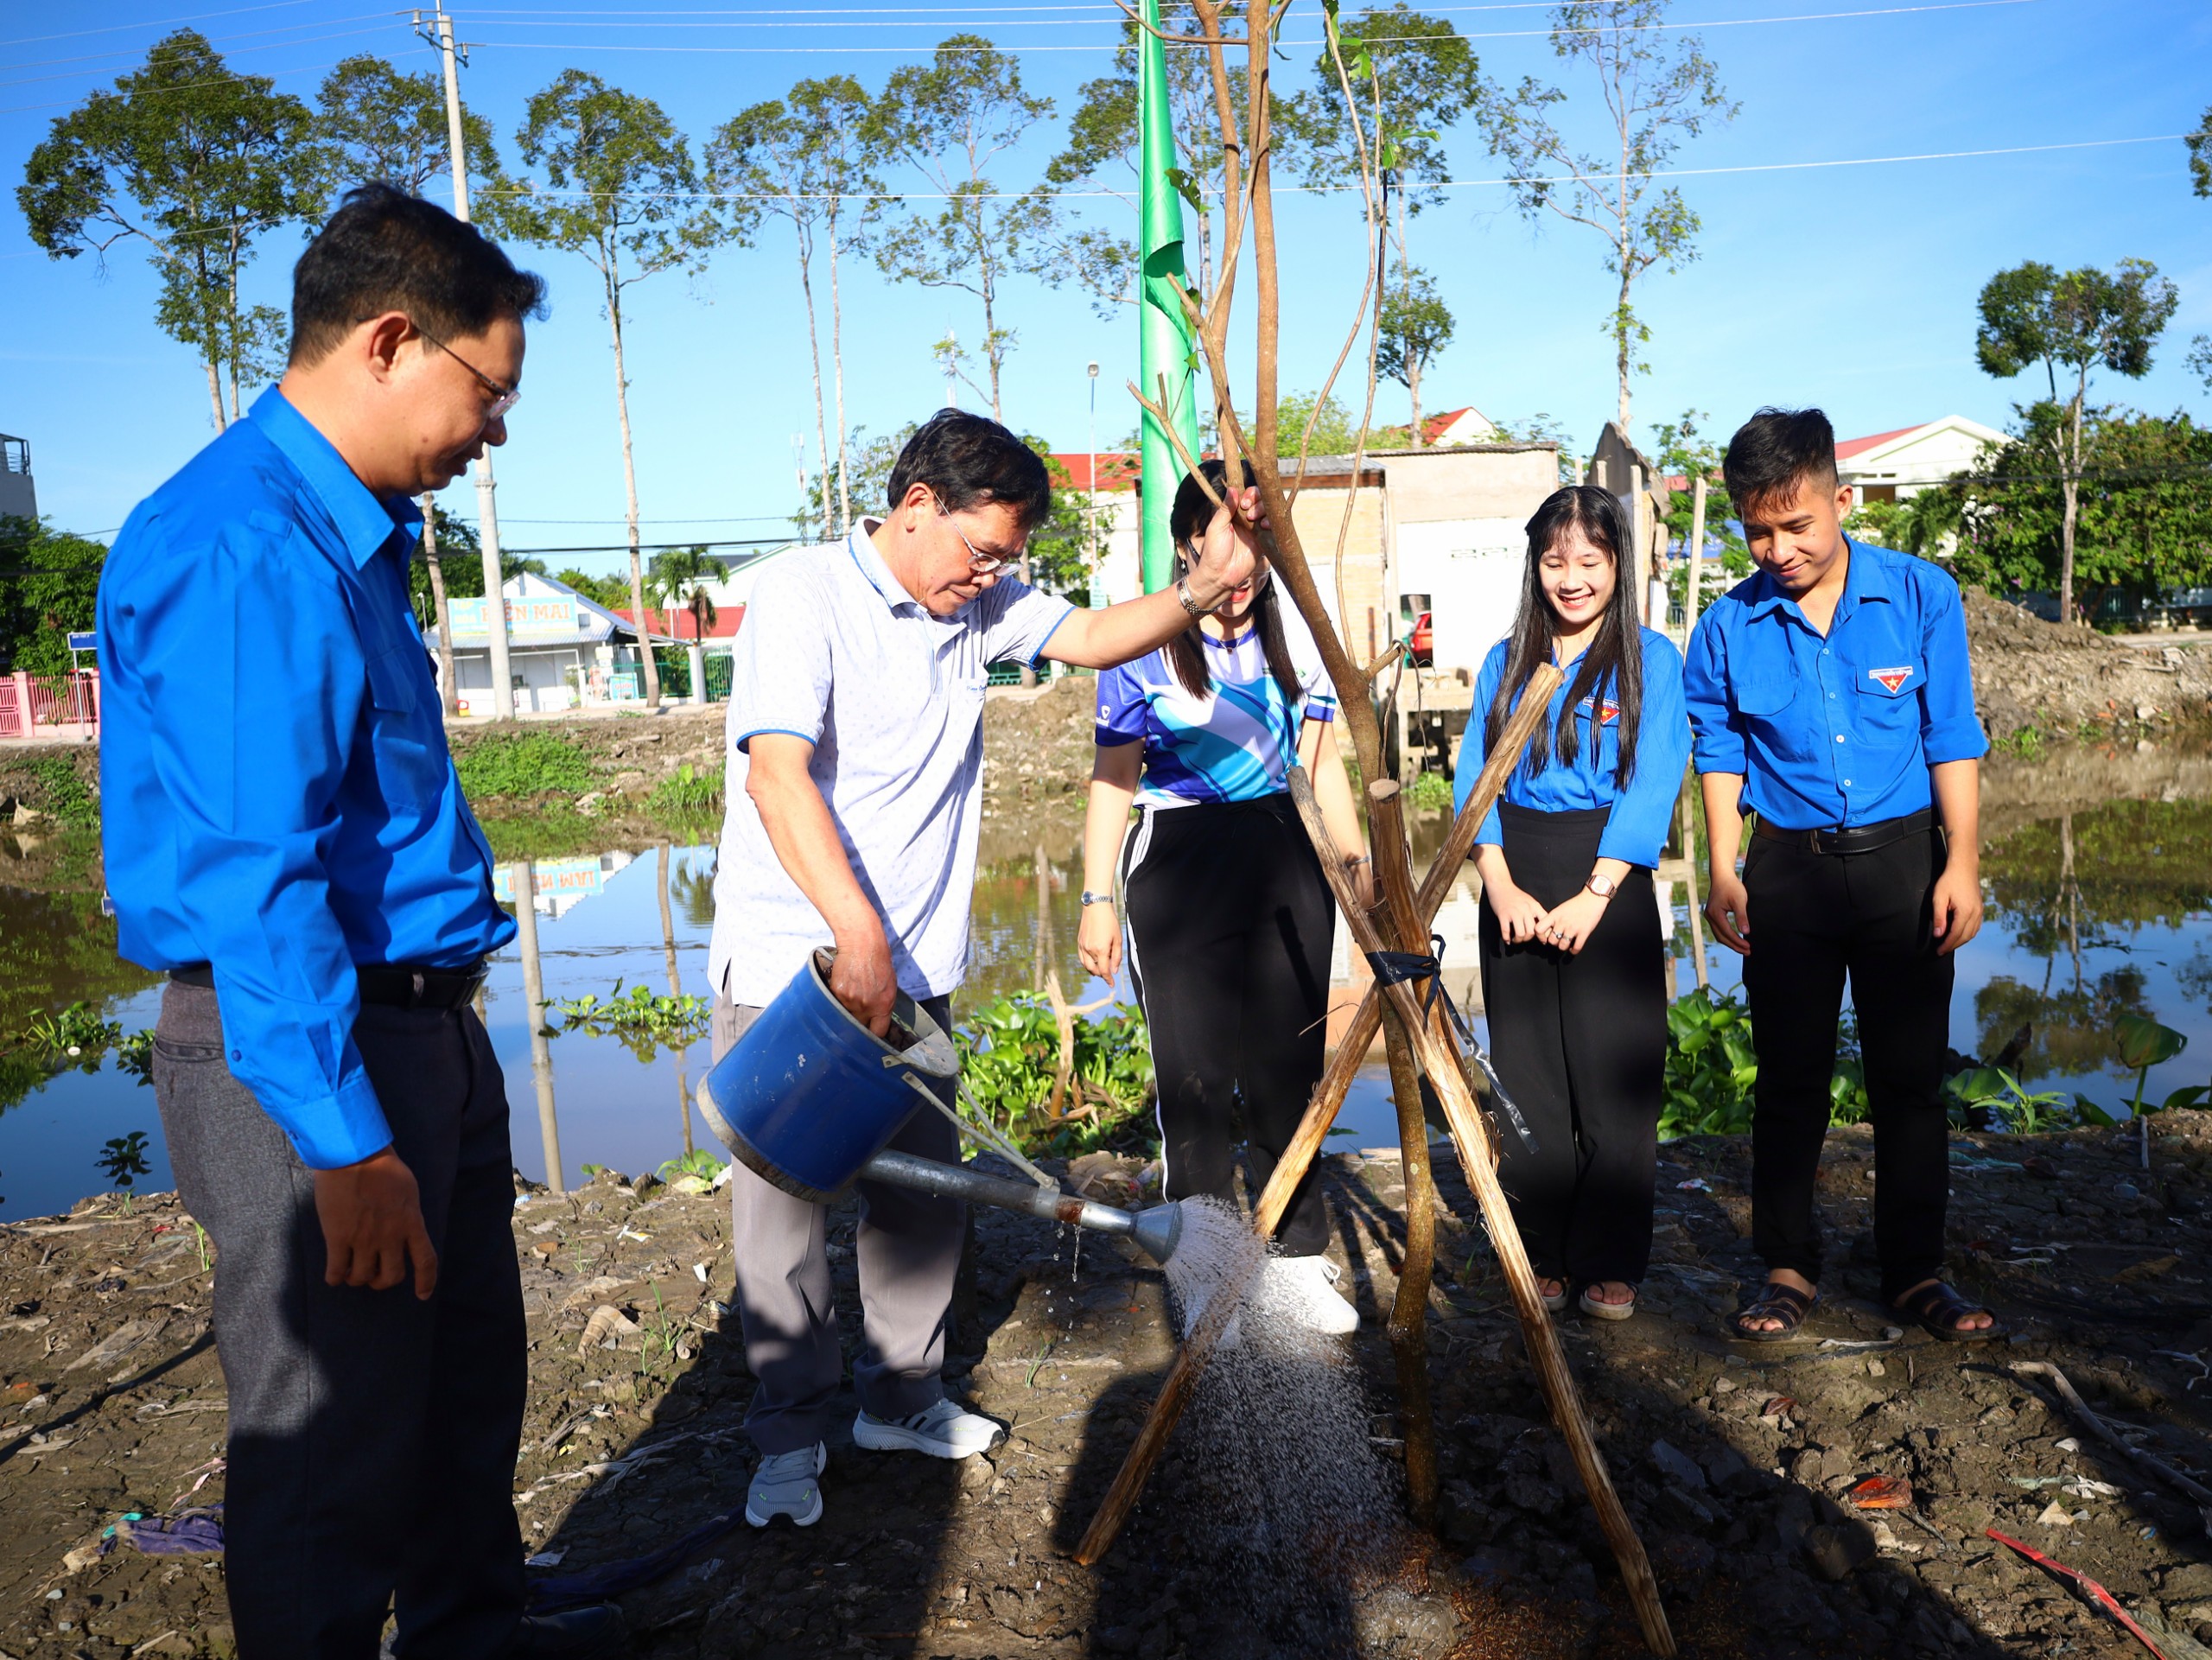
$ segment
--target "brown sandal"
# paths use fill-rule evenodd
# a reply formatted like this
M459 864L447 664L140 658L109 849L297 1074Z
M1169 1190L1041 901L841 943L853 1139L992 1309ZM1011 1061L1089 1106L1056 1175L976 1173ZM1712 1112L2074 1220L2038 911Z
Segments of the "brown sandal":
M1819 1301L1818 1293L1807 1294L1780 1282L1768 1282L1756 1298L1743 1304L1730 1320L1731 1334L1738 1340L1755 1343L1773 1343L1791 1340L1798 1337L1804 1320ZM1770 1319L1782 1322L1777 1330L1755 1329L1746 1325L1747 1321Z

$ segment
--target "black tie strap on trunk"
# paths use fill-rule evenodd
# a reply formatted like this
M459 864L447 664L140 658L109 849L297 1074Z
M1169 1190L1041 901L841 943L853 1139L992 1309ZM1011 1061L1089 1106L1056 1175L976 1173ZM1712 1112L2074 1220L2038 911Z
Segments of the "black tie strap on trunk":
M1441 935L1431 934L1431 952L1378 951L1363 953L1379 988L1425 980L1427 985L1421 995L1421 1009L1426 1019L1440 1003L1457 1036L1483 1072L1494 1103L1529 1154L1538 1151L1537 1142L1517 1107L1505 1090L1492 1064L1444 987L1440 972L1445 944Z

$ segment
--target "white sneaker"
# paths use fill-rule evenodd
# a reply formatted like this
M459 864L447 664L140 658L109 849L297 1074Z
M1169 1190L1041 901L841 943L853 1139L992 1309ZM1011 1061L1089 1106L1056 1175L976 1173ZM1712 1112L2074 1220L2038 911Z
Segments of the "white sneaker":
M762 1458L749 1484L746 1509L747 1520L756 1528L766 1527L777 1516L789 1518L797 1527L810 1527L820 1519L823 1508L817 1479L826 1464L826 1447L819 1441L810 1446Z
M1266 1272L1269 1282L1265 1290L1268 1301L1296 1314L1315 1329L1333 1336L1354 1332L1360 1324L1357 1311L1337 1289L1343 1270L1325 1256L1317 1256L1270 1258Z
M995 1421L966 1411L952 1401L941 1399L921 1412L897 1420L882 1420L862 1409L854 1425L854 1440L858 1447L876 1451L910 1450L948 1460L963 1460L988 1450L1004 1433Z

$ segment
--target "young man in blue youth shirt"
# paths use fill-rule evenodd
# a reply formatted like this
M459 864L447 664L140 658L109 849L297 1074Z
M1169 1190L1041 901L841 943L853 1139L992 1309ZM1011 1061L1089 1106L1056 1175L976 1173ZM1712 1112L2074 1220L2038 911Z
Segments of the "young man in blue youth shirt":
M1837 481L1832 427L1821 412L1765 410L1732 439L1723 471L1758 569L1701 619L1688 654L1685 684L1711 843L1707 914L1720 941L1741 954L1759 1065L1753 1123L1753 1238L1770 1278L1732 1321L1738 1338L1771 1342L1793 1337L1816 1301L1821 1256L1812 1207L1847 975L1858 1017L1876 1147L1875 1231L1884 1300L1947 1341L1986 1341L1996 1330L1992 1316L1949 1288L1941 1276L1948 1180L1948 1124L1940 1091L1956 951L1979 931L1978 760L1987 747L1974 711L1962 607L1955 582L1931 563L1851 541L1840 528L1853 493ZM1757 827L1740 879L1735 868L1748 810Z
M229 1398L226 1581L243 1660L374 1660L389 1610L404 1660L612 1656L622 1643L613 1609L526 1619L512 1485L526 1379L504 1081L470 997L515 925L493 900L490 852L460 792L406 582L422 493L442 487L505 432L543 286L465 223L386 186L353 193L296 267L290 358L281 384L132 512L106 563L99 592L104 846L124 955L170 975L153 1042L153 1081L181 1198L216 1244L215 1331Z

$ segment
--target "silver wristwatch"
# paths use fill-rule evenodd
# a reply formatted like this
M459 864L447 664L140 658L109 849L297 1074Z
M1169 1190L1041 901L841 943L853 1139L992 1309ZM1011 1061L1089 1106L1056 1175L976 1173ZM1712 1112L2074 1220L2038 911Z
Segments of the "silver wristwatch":
M1196 600L1190 588L1186 575L1177 578L1173 590L1179 601L1188 614L1194 618L1203 615L1205 609Z
M1100 903L1110 905L1115 901L1112 892L1099 893L1086 889L1080 894L1080 903L1084 907Z

